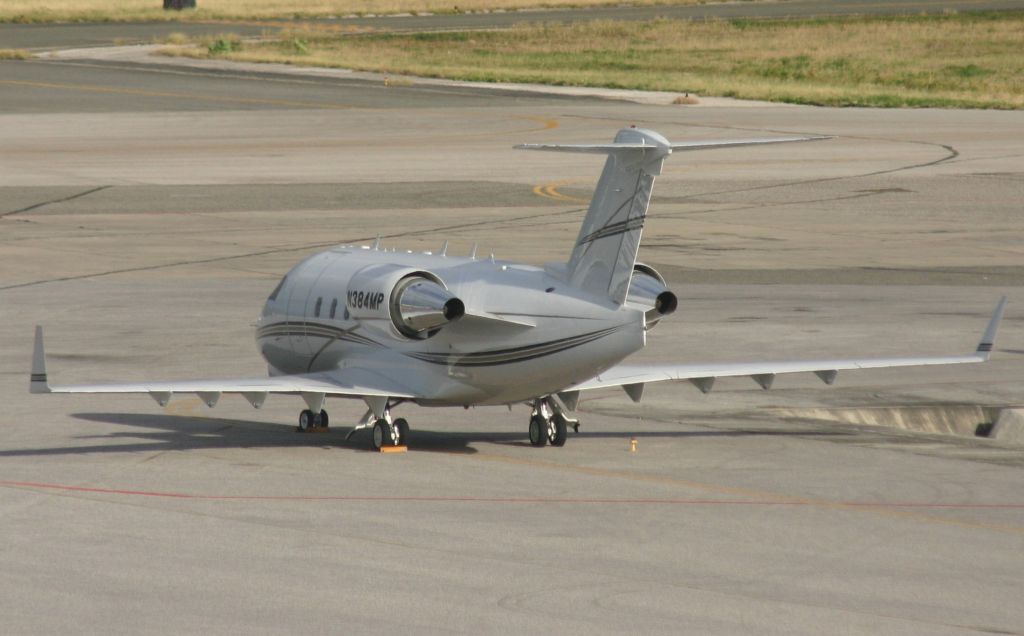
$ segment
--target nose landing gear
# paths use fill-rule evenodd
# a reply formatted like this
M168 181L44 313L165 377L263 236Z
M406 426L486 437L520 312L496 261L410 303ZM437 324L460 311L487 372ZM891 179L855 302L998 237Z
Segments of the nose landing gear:
M532 446L541 447L547 444L557 447L564 446L567 439L567 430L569 426L573 426L574 431L578 432L579 426L578 420L568 418L557 403L550 397L535 399L529 425L529 438Z

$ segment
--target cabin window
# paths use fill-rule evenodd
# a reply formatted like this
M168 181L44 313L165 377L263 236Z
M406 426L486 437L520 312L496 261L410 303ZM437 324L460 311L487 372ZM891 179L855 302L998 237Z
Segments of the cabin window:
M275 301L279 293L285 284L287 280L287 276L282 278L271 294L268 299L270 301Z
M338 299L334 298L332 302L329 315L330 319L334 319L336 314L336 311L338 303Z
M318 297L318 298L315 304L314 313L314 317L319 317L322 305L322 297Z

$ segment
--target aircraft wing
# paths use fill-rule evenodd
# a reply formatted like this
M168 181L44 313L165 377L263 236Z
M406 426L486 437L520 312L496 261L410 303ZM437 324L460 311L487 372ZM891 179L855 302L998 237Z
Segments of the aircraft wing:
M301 395L313 411L319 411L325 396L359 398L375 402L381 399L420 397L384 375L363 369L348 368L326 373L317 373L241 379L195 380L72 385L51 387L47 377L42 327L36 326L30 389L31 393L122 393L149 394L162 406L166 405L174 393L194 393L210 407L215 405L222 394L240 394L255 407L259 408L270 393Z
M611 387L623 387L634 401L639 401L646 383L673 380L688 380L705 393L710 391L716 378L748 376L764 389L769 390L776 374L812 372L827 384L833 384L839 370L973 363L988 361L1007 299L1003 297L998 304L979 343L972 354L929 357L871 358L859 358L822 360L694 364L618 365L593 378L561 391L570 401L574 392Z

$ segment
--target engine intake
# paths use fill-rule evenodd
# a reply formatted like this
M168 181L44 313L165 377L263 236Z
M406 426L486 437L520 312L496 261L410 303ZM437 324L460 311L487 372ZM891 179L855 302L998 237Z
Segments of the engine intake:
M664 279L658 272L649 266L641 264L636 264L634 270L626 300L630 304L645 308L645 326L649 329L655 325L662 317L674 313L678 306L678 300L675 294L667 289Z
M439 283L420 276L411 276L401 280L395 287L390 298L392 321L399 332L409 337L423 337L433 330L460 319L465 313L465 306L463 302Z

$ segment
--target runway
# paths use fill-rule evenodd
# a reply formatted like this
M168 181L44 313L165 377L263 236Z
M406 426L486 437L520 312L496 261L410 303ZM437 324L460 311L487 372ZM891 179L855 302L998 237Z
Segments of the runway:
M309 77L76 61L0 62L0 396L0 506L4 540L0 602L7 632L449 632L889 634L1023 633L1024 450L988 439L823 422L805 415L847 407L1020 406L1024 380L1024 225L1020 213L1024 128L1021 112L835 109L737 104L697 108L430 85L391 85L365 78ZM640 406L619 392L595 394L581 405L582 428L563 449L529 447L526 409L403 409L414 430L409 453L388 457L366 452L366 438L343 439L362 406L337 399L328 403L334 431L297 435L298 399L272 398L259 412L232 398L209 410L187 395L162 410L145 397L29 396L27 390L33 324L45 324L51 383L262 374L251 326L266 296L293 262L328 245L374 240L402 249L467 251L534 263L565 260L601 165L600 158L512 150L517 142L603 142L630 123L653 128L674 140L812 133L836 136L827 142L673 155L656 185L640 258L665 273L680 299L680 311L651 332L643 360L735 360L969 352L1000 294L1012 298L991 363L972 367L843 373L831 389L811 377L780 378L768 393L746 380L721 381L708 396L688 385L650 386Z

